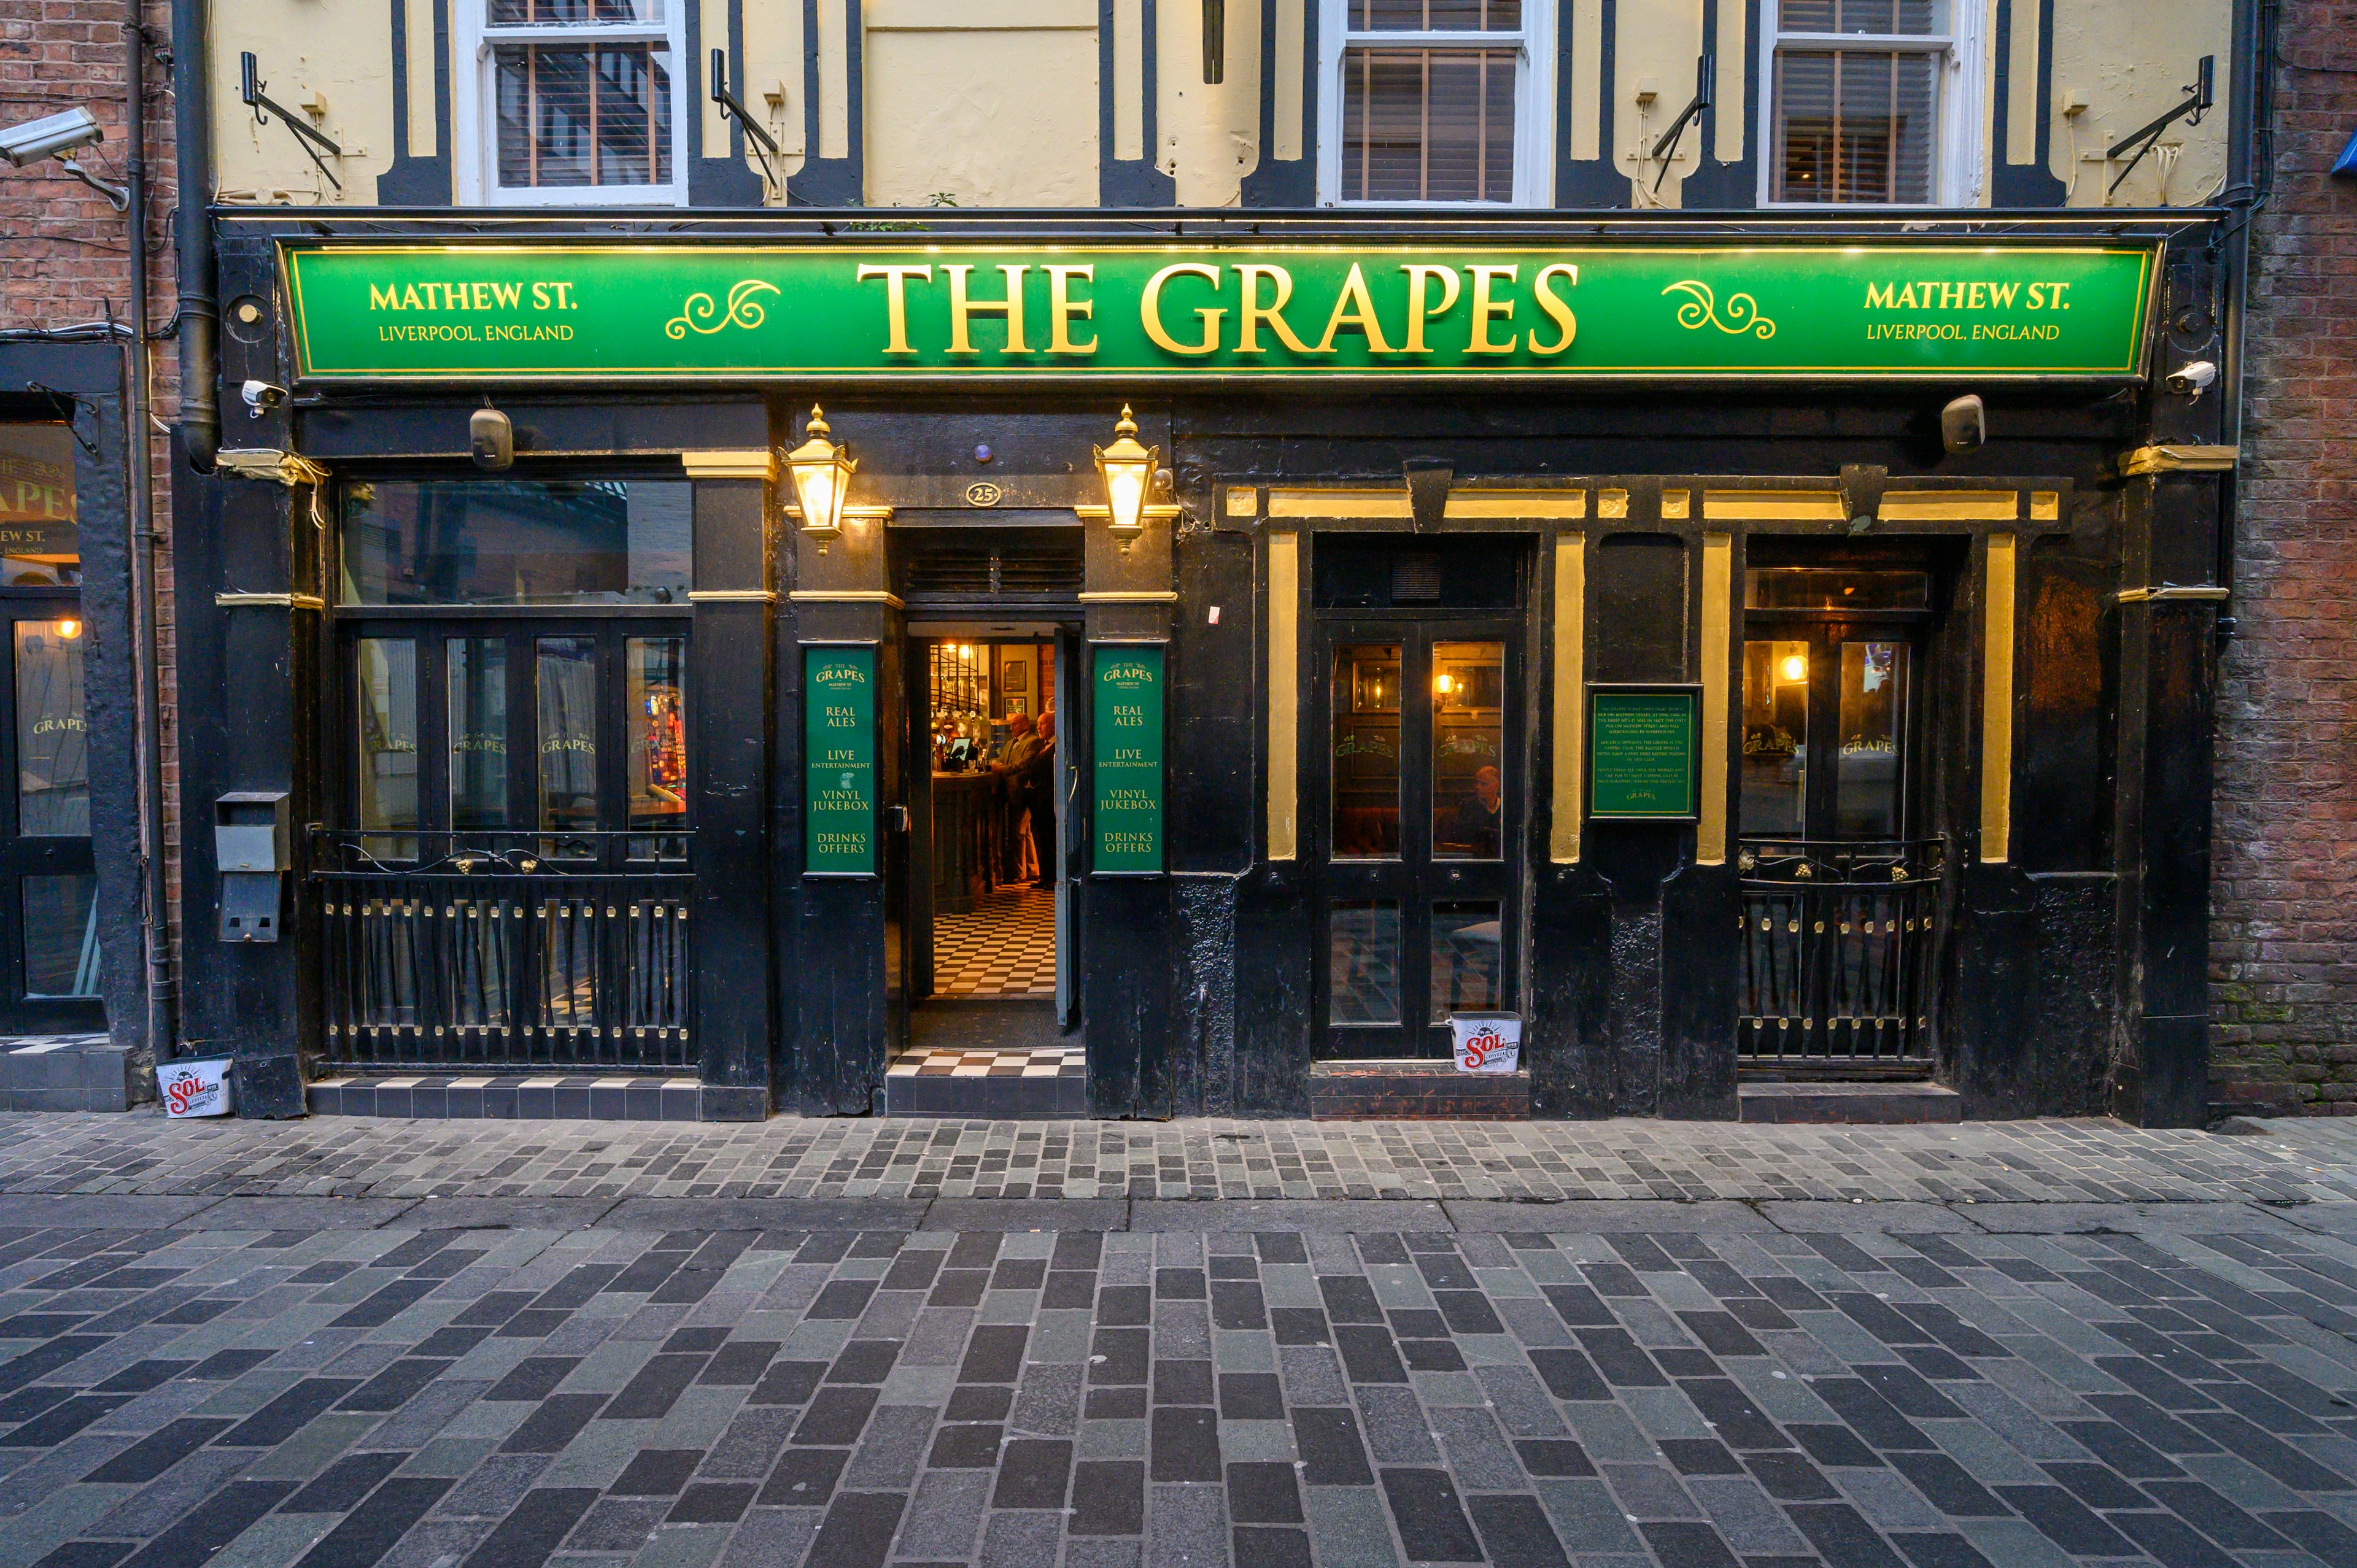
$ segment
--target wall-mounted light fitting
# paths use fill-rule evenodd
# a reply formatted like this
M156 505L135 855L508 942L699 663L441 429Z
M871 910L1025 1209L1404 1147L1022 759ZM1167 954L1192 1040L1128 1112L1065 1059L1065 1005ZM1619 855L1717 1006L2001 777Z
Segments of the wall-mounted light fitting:
M796 511L802 532L817 542L821 554L825 553L830 542L840 535L848 480L857 465L845 446L829 441L831 431L819 407L814 405L805 429L806 441L788 455L786 460L798 503Z
M1115 440L1110 446L1094 448L1094 457L1106 492L1108 524L1125 553L1142 531L1148 492L1158 459L1158 448L1148 448L1136 441L1137 427L1129 406L1125 404L1115 428Z

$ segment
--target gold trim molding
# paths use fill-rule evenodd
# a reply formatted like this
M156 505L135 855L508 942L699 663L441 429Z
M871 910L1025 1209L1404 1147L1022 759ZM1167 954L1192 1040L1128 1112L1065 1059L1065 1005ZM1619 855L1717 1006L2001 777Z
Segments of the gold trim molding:
M1267 735L1266 818L1267 859L1290 862L1297 856L1297 819L1300 631L1300 534L1295 530L1277 530L1268 533Z
M2115 602L2123 604L2169 602L2222 602L2231 597L2231 590L2223 586L2164 585L2157 586L2123 589L2116 595Z
M1165 503L1149 503L1141 508L1141 520L1151 521L1171 521L1182 516L1182 509L1178 505ZM1102 522L1110 524L1111 510L1103 505L1073 505L1070 510L1083 522Z
M849 521L888 523L896 510L888 505L847 505L842 509L842 520ZM799 525L802 515L800 506L789 504L781 509L780 516Z
M755 479L773 482L777 477L777 458L772 449L725 449L683 451L678 456L687 477L692 479Z
M1404 486L1397 489L1316 489L1271 488L1267 495L1265 514L1269 519L1413 520L1411 500Z
M686 596L691 604L712 603L719 604L738 603L752 603L770 604L775 602L777 596L774 591L763 589L691 589Z
M2236 467L2240 449L2231 446L2190 445L2153 445L2137 449L2123 456L2120 468L2125 477L2133 478L2170 472L2223 472Z
M1585 652L1585 533L1566 531L1556 535L1555 543L1554 599L1553 788L1549 854L1554 865L1577 863L1581 854L1584 746L1583 714Z
M2010 533L1991 533L1986 540L1985 575L1986 588L1980 807L1981 825L1980 859L1987 863L2003 863L2009 859L2017 578L2017 537Z
M886 590L835 590L797 589L790 592L788 597L793 602L825 603L877 604L894 608L904 607L902 599Z
M1706 521L1848 521L1851 514L1841 490L1806 490L1729 489L1704 491L1704 516Z
M1700 653L1702 683L1700 755L1701 796L1697 805L1696 863L1702 865L1724 865L1727 845L1728 730L1735 589L1732 575L1732 534L1707 531L1703 536Z
M323 612L327 606L320 596L287 593L243 592L224 592L214 595L214 603L221 607L273 607Z
M287 451L266 448L223 448L215 454L216 467L233 477L263 481L274 481L291 489L302 484L322 485L329 478L328 469L315 462Z
M2007 490L1886 490L1876 510L1881 521L2013 521L2019 518L2020 501L2018 491Z
M1447 499L1443 515L1446 520L1582 521L1588 515L1586 489L1550 489L1469 487L1452 489Z
M1113 604L1128 603L1177 603L1179 596L1175 591L1127 591L1082 592L1077 596L1079 602Z

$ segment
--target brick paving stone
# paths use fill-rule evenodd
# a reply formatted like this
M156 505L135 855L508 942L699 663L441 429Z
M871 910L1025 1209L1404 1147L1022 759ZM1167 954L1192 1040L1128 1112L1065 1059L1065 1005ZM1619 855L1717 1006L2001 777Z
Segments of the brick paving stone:
M508 1568L539 1563L845 1568L1003 1564L1009 1568L1337 1568L1435 1561L1566 1568L1967 1568L2089 1563L2290 1568L2357 1561L2357 1247L2331 1233L2123 1209L2115 1228L2059 1236L1926 1227L1913 1208L1741 1230L1658 1227L1596 1235L1598 1209L1536 1203L1515 1233L1384 1230L1372 1205L1349 1231L1102 1231L550 1229L317 1230L0 1228L0 1563ZM1582 1126L1561 1135L1590 1171L1618 1138L1656 1173L1692 1158L1725 1181L1829 1151L1908 1204L1972 1133L1987 1178L2084 1199L2087 1182L2147 1194L2173 1181L2286 1183L2337 1207L2352 1165L2313 1135L2205 1140L2059 1123L2010 1128L1743 1131L1711 1165L1699 1134ZM1094 1161L1150 1165L1157 1189L1193 1170L1192 1123L1164 1127L1067 1133ZM541 1132L503 1158L619 1165L646 1148L621 1131L595 1152ZM1419 1133L1469 1177L1505 1135L1493 1128ZM237 1152L234 1128L162 1150L143 1178ZM743 1146L768 1157L813 1132L780 1122ZM963 1148L968 1128L942 1123L942 1151ZM658 1197L667 1175L622 1178Z

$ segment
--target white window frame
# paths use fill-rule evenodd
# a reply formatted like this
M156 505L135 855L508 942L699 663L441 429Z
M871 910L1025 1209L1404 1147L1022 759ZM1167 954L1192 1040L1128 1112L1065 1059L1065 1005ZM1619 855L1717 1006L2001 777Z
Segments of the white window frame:
M1345 110L1342 74L1346 48L1354 44L1461 48L1496 46L1513 33L1456 30L1406 32L1351 30L1348 18L1354 0L1319 0L1317 164L1318 199L1321 206L1482 210L1552 206L1554 185L1553 132L1556 59L1555 25L1558 0L1523 0L1516 62L1512 194L1507 201L1361 200L1342 198Z
M687 201L685 118L694 106L684 91L695 63L686 58L684 14L691 0L663 0L662 21L628 24L543 24L493 27L487 20L491 0L451 0L457 89L453 96L453 164L457 203L473 206L682 206ZM561 43L574 40L662 43L669 52L671 181L648 185L509 187L499 184L494 46L504 43Z
M1985 5L1982 0L1949 0L1951 32L1943 39L1910 35L1786 33L1781 27L1780 0L1762 0L1760 100L1756 133L1760 149L1758 199L1760 207L1792 210L1899 209L1977 206L1986 183L1984 118ZM1944 56L1944 68L1938 73L1939 108L1935 117L1932 197L1925 202L1783 202L1773 198L1780 151L1777 134L1777 53L1786 44L1806 50L1853 49L1867 52L1916 52Z

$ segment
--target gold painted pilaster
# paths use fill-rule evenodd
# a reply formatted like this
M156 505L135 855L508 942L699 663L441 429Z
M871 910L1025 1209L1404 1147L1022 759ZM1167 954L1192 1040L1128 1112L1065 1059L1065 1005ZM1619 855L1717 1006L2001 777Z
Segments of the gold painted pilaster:
M1555 536L1553 624L1555 651L1553 723L1553 787L1549 858L1555 864L1577 863L1581 850L1584 742L1584 533L1570 531Z
M1991 533L1986 542L1986 570L1985 663L1981 793L1981 860L2002 864L2009 859L2010 800L2016 596L2017 538L2011 533Z
M1700 640L1702 718L1696 859L1700 865L1721 865L1726 861L1727 834L1727 789L1731 618L1732 615L1731 533L1706 532L1703 538Z
M1269 549L1267 800L1267 857L1273 861L1295 859L1297 848L1297 770L1299 639L1299 533L1290 531L1272 531L1268 535Z

